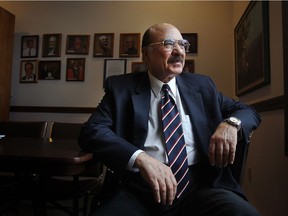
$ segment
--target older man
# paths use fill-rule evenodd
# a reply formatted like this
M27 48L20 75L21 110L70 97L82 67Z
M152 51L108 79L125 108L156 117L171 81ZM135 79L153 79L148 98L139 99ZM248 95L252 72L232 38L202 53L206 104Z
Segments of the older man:
M90 151L111 170L113 178L119 179L119 185L115 190L91 215L203 215L207 216L222 215L259 215L256 209L249 204L231 173L230 166L234 162L237 139L242 139L247 142L251 131L256 129L260 123L260 118L253 108L224 96L218 91L210 78L202 75L182 72L185 60L185 53L189 48L189 42L183 38L179 30L171 24L164 23L154 25L145 32L142 42L142 50L143 60L147 65L149 71L107 78L105 95L95 112L83 126L79 139L80 146L86 151Z

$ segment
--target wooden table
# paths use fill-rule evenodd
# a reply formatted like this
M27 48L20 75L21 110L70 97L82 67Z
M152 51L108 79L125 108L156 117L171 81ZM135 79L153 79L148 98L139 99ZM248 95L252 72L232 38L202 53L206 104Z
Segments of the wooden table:
M77 140L71 139L52 139L54 140L35 138L2 138L0 141L0 170L3 171L28 172L43 174L58 175L76 175L82 172L89 161L93 158L93 154L91 153L82 152L78 144Z
M37 174L41 176L54 175L69 176L73 176L75 181L78 181L78 175L82 173L93 159L93 154L91 153L82 152L78 144L77 140L63 139L56 139L24 138L2 138L0 141L0 171L5 172L29 173ZM73 203L74 212L78 212L78 202L75 206L76 199Z

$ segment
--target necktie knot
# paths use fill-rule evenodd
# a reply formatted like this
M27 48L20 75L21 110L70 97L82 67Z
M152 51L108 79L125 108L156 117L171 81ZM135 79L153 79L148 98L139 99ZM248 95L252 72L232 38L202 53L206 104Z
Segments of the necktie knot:
M170 92L171 90L168 84L163 84L161 91L165 94Z

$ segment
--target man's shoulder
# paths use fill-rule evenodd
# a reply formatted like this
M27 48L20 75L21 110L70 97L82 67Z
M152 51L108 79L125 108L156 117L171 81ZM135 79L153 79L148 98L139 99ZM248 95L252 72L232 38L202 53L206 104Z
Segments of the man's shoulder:
M205 81L210 80L209 76L201 74L191 73L186 72L182 72L179 77L183 78L181 79L197 82L201 82Z

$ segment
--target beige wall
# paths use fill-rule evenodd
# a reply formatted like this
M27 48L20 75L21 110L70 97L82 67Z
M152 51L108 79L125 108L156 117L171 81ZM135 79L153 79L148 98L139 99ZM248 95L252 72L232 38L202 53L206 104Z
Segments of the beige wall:
M198 55L188 55L188 59L194 59L196 72L211 76L220 90L228 96L235 97L234 54L234 46L233 37L234 29L249 2L245 1L222 2L210 1L198 2L194 1L176 2L108 2L0 2L0 5L16 15L16 24L12 89L12 105L49 106L96 107L103 95L103 76L104 58L92 58L93 33L115 32L114 58L118 58L119 33L143 33L146 28L155 23L162 22L169 22L176 25L183 32L189 33L198 32ZM263 122L260 128L254 133L247 163L247 168L244 186L250 200L260 211L262 216L288 216L288 188L287 184L288 176L287 170L288 158L284 156L284 134L283 109L261 113ZM36 84L19 84L20 41L21 35L32 34L40 34L40 48L43 33L63 33L62 53L61 58L51 58L62 61L61 81L40 81ZM253 103L275 97L283 94L283 73L281 15L281 2L270 2L270 32L271 84L255 91L240 98L242 102ZM65 54L66 34L91 34L90 52L86 59L86 68L85 83L69 83L65 81L66 58L72 57ZM85 121L89 115L82 114L16 113L11 113L11 119L36 119L81 122ZM130 72L130 65L132 61L140 61L140 58L128 59L127 72Z
M288 157L284 156L284 110L274 110L260 113L262 118L262 124L253 135L246 166L246 170L243 187L248 196L249 200L258 208L262 216L273 216L275 215L284 216L288 215L288 171ZM278 96L283 95L283 81L282 28L282 15L281 2L270 2L269 6L270 50L270 58L271 84L247 95L240 98L241 101L248 102L255 100L260 101ZM238 2L234 4L234 26L245 9L249 2Z

